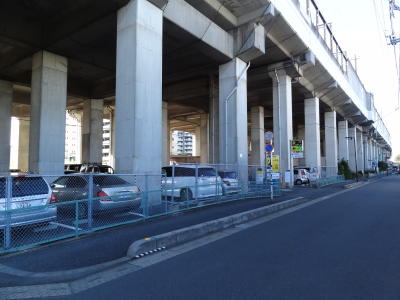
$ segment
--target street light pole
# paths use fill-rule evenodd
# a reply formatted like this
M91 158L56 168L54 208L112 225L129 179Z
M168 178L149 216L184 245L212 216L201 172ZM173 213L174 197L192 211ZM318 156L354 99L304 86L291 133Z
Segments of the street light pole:
M348 139L353 140L354 144L354 150L355 162L356 176L356 180L358 183L358 171L357 156L356 141L355 137L346 137L346 139Z

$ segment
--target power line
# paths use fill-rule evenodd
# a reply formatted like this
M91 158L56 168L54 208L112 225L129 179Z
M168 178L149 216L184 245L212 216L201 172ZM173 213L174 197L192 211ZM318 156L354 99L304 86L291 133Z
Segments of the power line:
M389 4L388 7L389 11L390 27L390 35L385 35L385 37L389 39L389 45L393 46L393 52L395 63L397 79L397 86L398 84L397 93L397 103L394 112L398 111L400 106L400 55L397 50L396 46L400 42L400 38L396 37L396 33L394 24L395 12L396 11L400 11L400 7L396 4L395 0L388 0ZM375 11L376 9L376 0L374 0ZM383 5L382 0L381 0L381 5L383 11ZM384 14L383 17L383 23L385 19L385 18ZM378 21L378 16L377 18L377 23ZM385 34L385 29L384 32Z

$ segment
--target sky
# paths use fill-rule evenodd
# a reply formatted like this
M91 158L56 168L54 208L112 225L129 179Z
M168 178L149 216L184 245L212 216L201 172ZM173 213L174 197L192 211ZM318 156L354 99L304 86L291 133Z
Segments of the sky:
M332 22L332 30L338 42L344 51L347 51L349 58L357 57L357 71L367 91L372 92L374 96L376 108L381 115L391 135L393 153L393 157L400 153L400 111L398 108L398 99L399 83L396 66L398 63L395 58L393 46L388 46L385 38L391 31L391 27L389 13L389 0L314 0L328 23ZM394 27L398 37L400 37L400 11L395 11ZM400 42L396 47L397 55L399 55ZM395 1L400 7L400 0Z

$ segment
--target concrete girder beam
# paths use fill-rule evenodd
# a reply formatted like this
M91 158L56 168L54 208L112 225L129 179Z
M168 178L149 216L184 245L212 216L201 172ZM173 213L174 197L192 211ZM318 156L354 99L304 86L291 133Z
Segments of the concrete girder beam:
M240 27L237 31L236 42L238 51L237 52L237 56L244 61L248 62L252 60L265 54L266 47L265 42L265 29L263 25L257 24L251 24L244 26Z
M238 17L237 21L237 25L241 26L239 25L245 24L251 22L255 20L260 24L264 26L266 26L275 16L275 6L271 3L269 3L267 7L262 7L256 10L254 10L250 12L239 17Z
M169 0L164 10L164 17L179 27L183 28L186 31L202 41L213 49L214 49L225 59L232 59L234 56L234 39L232 35L227 32L207 17L183 0Z
M310 51L308 51L301 55L300 55L297 57L295 59L300 66L301 66L302 70L313 67L316 65L316 58L314 54Z
M291 61L283 61L285 62L281 62L268 66L268 72L270 73L270 77L274 78L275 77L274 72L277 71L284 71L285 74L293 79L294 78L298 78L303 76L302 70L301 69L298 64L298 63Z
M259 7L254 7L254 3L251 3L252 9L247 10L245 9L240 13L232 10L232 5L236 5L233 3L221 3L221 1L215 0L185 0L191 5L195 7L204 14L208 16L216 23L224 29L229 30L250 22L256 20L264 26L271 18L275 16L275 6L268 0L259 0L255 5ZM243 8L247 5L241 1L241 8Z

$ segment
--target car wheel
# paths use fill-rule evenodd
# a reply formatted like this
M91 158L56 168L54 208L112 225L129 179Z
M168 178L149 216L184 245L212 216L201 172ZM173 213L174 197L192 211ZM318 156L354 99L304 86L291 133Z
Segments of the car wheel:
M303 182L299 179L297 179L295 183L297 184L295 185L301 185L302 183Z
M182 189L180 192L180 199L181 201L192 200L193 196L192 198L192 193L190 189Z

